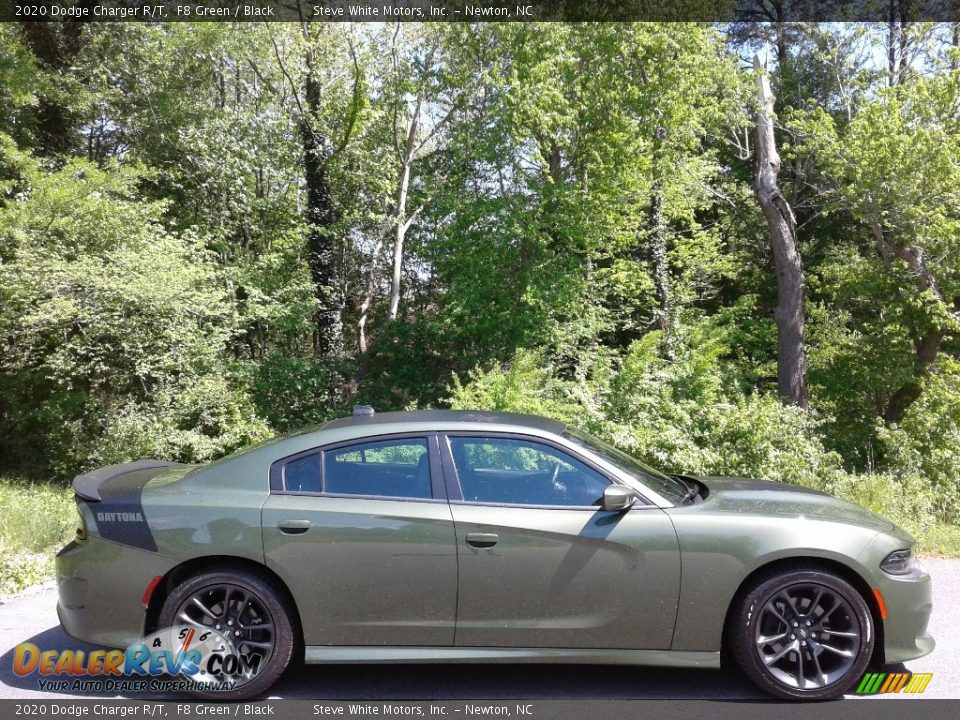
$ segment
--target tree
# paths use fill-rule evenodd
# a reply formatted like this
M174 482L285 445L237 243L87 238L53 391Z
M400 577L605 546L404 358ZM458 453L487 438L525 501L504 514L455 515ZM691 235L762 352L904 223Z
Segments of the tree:
M784 402L806 408L809 400L806 382L806 361L803 269L797 241L796 221L791 207L780 191L777 183L781 162L777 149L774 131L774 99L767 75L758 57L754 57L754 69L757 75L756 172L754 189L767 223L776 272L778 302L775 314L777 329L777 379L778 391Z
M357 324L359 352L367 351L367 325L377 289L377 271L382 247L388 235L392 235L390 271L386 320L391 323L397 319L402 295L403 272L407 234L420 214L431 193L429 173L418 173L422 164L441 147L444 130L470 87L452 81L453 74L448 71L445 42L449 32L441 25L429 25L412 30L409 24L397 23L392 27L385 27L371 38L371 54L390 57L390 67L371 102L379 107L378 119L370 124L367 140L372 146L369 160L380 162L382 174L387 178L387 192L383 194L384 206L373 211L384 218L376 234L371 252L366 287ZM420 198L412 206L411 197Z
M300 35L286 38L270 37L276 62L291 92L302 149L306 201L304 212L307 223L307 261L313 282L317 306L315 316L314 349L317 356L340 357L344 353L343 330L344 299L342 258L344 250L338 221L338 205L331 186L332 165L340 157L351 141L364 105L364 75L351 37L343 38L339 31L324 25L304 21L299 24ZM301 62L291 71L289 52L299 53ZM337 104L341 91L348 99L345 108Z
M891 390L882 415L889 423L898 423L921 393L924 380L935 363L945 338L955 335L960 327L960 278L957 207L960 202L960 174L953 159L960 150L960 128L954 107L960 94L960 74L954 71L899 84L883 93L877 101L862 109L841 135L830 120L821 118L823 129L816 152L832 173L840 202L862 222L872 238L874 250L897 290L896 300L904 306L898 316L913 347L913 357L908 360L906 372Z
M36 63L44 73L58 78L58 82L44 82L37 89L37 103L30 119L30 125L37 150L40 154L53 158L63 158L77 147L82 120L84 100L83 85L79 80L74 66L90 34L84 24L73 22L54 23L38 22L25 22L19 25L25 45L29 47ZM83 5L89 10L89 4L84 1Z

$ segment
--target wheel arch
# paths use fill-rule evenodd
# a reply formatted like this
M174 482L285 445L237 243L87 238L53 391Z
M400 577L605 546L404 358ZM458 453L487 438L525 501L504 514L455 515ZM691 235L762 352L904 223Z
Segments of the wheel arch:
M743 596L759 577L777 572L806 569L827 570L833 572L851 584L860 594L870 611L875 630L875 641L870 667L878 667L884 664L884 629L879 606L870 585L856 569L836 559L817 556L792 556L769 560L754 568L739 584L728 605L725 615L721 643L721 661L724 666L732 666L729 650L730 644L728 635L731 630L734 610Z
M281 577L261 563L243 557L226 555L212 555L193 558L183 562L170 569L161 579L151 595L145 612L144 635L157 630L158 622L163 604L174 588L186 579L206 570L227 571L231 569L241 569L266 579L282 593L295 611L294 615L291 619L295 638L301 650L303 646L303 632L301 616L296 600Z

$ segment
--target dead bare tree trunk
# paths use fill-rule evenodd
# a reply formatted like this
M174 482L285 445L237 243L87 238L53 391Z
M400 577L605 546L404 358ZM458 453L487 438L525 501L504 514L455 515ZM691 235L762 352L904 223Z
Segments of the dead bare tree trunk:
M393 251L393 260L388 317L388 321L394 321L397 317L401 292L401 280L405 235L413 219L413 214L408 219L406 210L412 166L416 149L416 141L419 127L421 104L422 100L418 97L415 107L408 124L405 142L401 159L401 175L398 183L395 207L395 228Z
M389 220L384 223L377 235L374 247L371 252L369 269L365 294L360 307L360 314L357 323L357 347L360 353L365 353L368 348L366 333L366 327L369 317L369 311L373 303L377 287L377 271L381 251L390 228Z
M379 240L371 255L370 265L365 295L360 307L360 314L357 323L357 348L360 353L365 353L367 349L366 326L369 314L369 310L372 304L376 290L376 272L380 250L382 243Z
M771 90L768 75L755 55L754 67L757 72L758 112L756 132L757 164L754 190L768 225L777 281L778 303L775 312L775 320L777 327L777 374L778 392L784 403L806 408L808 404L806 377L804 295L804 280L801 258L797 245L796 223L792 209L781 193L777 183L781 162L776 147L773 123L774 97Z

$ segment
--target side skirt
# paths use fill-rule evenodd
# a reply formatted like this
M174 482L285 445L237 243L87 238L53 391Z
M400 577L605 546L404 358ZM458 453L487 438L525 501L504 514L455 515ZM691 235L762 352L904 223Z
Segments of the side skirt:
M339 646L306 646L305 651L305 662L309 664L344 663L432 663L449 661L467 663L567 663L636 665L693 668L720 668L720 652L703 651L636 650L612 649L520 648Z

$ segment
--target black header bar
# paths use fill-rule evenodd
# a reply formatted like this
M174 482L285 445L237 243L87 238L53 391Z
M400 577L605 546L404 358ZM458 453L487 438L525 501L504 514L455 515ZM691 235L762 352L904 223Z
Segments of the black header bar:
M0 0L0 22L34 21L137 22L234 22L257 21L296 22L386 22L401 21L424 22L630 21L729 23L734 22L849 22L960 21L960 0L512 0L264 0Z

